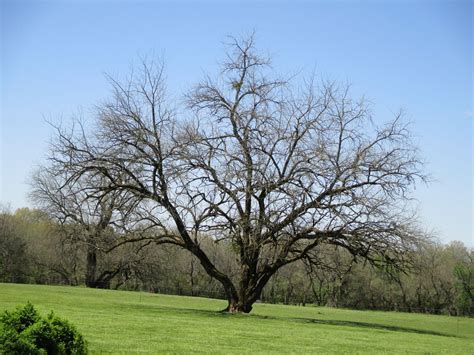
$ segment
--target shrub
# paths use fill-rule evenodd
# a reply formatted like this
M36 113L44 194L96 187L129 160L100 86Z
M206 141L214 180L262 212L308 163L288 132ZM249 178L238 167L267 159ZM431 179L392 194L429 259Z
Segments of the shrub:
M40 320L40 317L38 313L34 308L31 303L28 302L23 308L17 308L17 311L11 312L5 311L3 315L0 318L0 322L2 322L5 327L10 328L14 330L18 333L24 332L24 330Z
M72 324L56 316L52 312L45 318L41 317L31 304L27 303L24 308L18 308L13 312L4 312L0 319L0 353L15 354L56 354L60 355L65 354L86 354L87 350L85 340Z

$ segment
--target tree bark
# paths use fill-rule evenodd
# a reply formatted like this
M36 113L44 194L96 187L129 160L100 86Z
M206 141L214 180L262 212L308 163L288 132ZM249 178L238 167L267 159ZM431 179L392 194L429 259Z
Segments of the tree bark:
M88 245L87 252L86 270L85 279L85 283L87 287L96 288L97 288L96 276L97 262L97 253L96 248L92 245Z
M250 313L252 309L253 308L251 304L238 302L239 301L235 302L235 301L231 303L230 302L227 308L224 310L230 313Z
M264 287L272 276L276 272L277 268L266 268L266 270L258 273L254 272L250 273L248 267L243 267L242 271L240 287L236 293L235 288L227 290L224 284L224 288L228 297L228 306L223 311L231 313L249 313L253 310L253 305L260 297ZM254 270L254 268L250 268L250 269Z

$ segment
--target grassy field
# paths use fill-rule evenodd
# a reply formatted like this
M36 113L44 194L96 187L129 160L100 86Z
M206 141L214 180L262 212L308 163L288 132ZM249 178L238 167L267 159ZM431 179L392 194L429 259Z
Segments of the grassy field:
M53 309L57 315L73 322L87 339L91 353L179 352L226 353L284 352L303 353L321 352L326 353L451 353L474 354L474 319L391 312L356 311L317 307L305 307L257 304L250 315L230 315L217 312L227 304L223 301L199 298L159 295L144 293L52 286L0 284L0 312L31 301L43 315Z

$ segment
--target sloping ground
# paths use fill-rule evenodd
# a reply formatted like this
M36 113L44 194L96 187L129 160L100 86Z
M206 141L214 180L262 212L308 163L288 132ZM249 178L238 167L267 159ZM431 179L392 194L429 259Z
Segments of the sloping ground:
M0 311L13 309L17 305L31 301L40 312L45 314L53 309L58 316L71 320L87 339L91 352L129 353L134 352L184 352L221 353L225 352L250 353L260 352L337 353L451 353L474 354L474 319L391 312L356 311L317 307L303 307L261 304L257 304L251 315L230 315L217 312L227 304L223 301L210 299L172 296L143 293L54 286L0 284Z

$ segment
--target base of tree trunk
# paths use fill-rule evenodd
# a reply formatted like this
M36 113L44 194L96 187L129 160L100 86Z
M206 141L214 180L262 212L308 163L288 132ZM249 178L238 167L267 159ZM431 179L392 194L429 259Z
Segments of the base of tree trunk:
M229 305L221 312L236 313L250 313L253 307L251 305L238 303L229 303Z
M110 282L108 281L89 281L87 282L86 283L86 287L90 288L105 289L109 289L110 287Z

